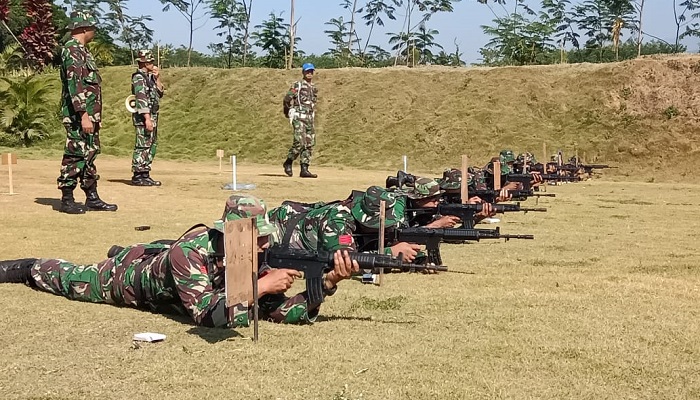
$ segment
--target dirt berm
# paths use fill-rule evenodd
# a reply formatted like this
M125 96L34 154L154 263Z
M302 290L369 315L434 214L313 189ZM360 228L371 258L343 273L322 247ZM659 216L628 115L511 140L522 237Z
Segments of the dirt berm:
M698 180L691 175L700 160L700 96L700 55L686 55L670 57L649 57L621 63L489 68L454 68L444 67L318 70L316 76L320 98L317 115L317 145L313 163L376 167L398 167L404 154L409 156L409 166L439 172L444 167L458 165L460 154L469 154L474 165L482 165L502 148L533 152L541 159L545 142L549 154L560 148L568 155L576 151L589 162L603 162L621 166L619 171L606 171L607 175L648 180ZM291 128L282 113L281 98L300 72L259 69L172 68L162 71L168 92L162 102L159 157L196 159L213 158L218 147L245 160L282 163L291 140ZM133 127L123 103L129 93L131 67L104 68L105 123L102 135L105 153L128 155L133 145ZM46 145L60 150L64 139L59 133Z

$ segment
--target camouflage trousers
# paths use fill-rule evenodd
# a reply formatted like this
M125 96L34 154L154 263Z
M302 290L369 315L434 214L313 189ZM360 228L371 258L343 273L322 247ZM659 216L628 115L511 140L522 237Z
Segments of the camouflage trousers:
M184 315L188 314L175 294L170 297L162 285L156 284L147 264L142 275L141 288L152 293L159 292L157 304L146 303L137 298L135 283L135 268L142 263L148 264L152 257L144 254L145 249L163 246L156 244L145 244L128 247L115 256L96 264L81 265L60 259L40 259L32 269L32 276L38 289L74 300L150 309L157 312L177 312ZM319 310L319 305L309 307L305 292L289 298L281 294L263 296L259 302L260 318L271 322L297 324L312 323L316 320ZM230 308L230 320L229 327L248 326L253 314L247 304L240 304ZM155 277L164 284L166 277Z
M152 114L152 119L154 123L153 131L151 132L147 131L143 125L139 125L135 126L136 131L135 140L135 144L132 159L132 172L147 172L151 170L151 165L155 156L157 147L157 115Z
M315 132L312 119L304 118L294 118L292 124L294 130L293 143L288 153L287 158L293 160L300 156L300 164L309 164L312 156L313 148L315 145Z
M81 188L85 189L93 186L99 178L94 162L97 156L101 151L100 146L99 129L97 129L91 134L84 133L82 129L79 124L64 124L67 133L67 137L62 160L60 174L57 180L58 188L68 187L75 188L80 180Z
M162 248L166 245L152 244L130 246L116 256L95 264L81 265L60 259L41 259L34 266L31 274L39 289L75 300L97 303L103 303L140 307L145 305L137 299L134 279L136 267L143 262L146 262L154 256L145 254L146 248ZM146 291L154 285L148 278L149 273L143 273L141 285Z

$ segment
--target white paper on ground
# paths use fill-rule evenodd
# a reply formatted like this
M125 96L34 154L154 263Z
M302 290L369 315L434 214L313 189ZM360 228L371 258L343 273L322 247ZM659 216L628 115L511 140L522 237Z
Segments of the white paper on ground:
M150 342L154 342L161 341L166 339L166 335L157 333L146 332L144 333L140 333L134 334L133 340L138 341Z
M500 221L500 219L496 218L485 218L480 222L492 224L499 223Z

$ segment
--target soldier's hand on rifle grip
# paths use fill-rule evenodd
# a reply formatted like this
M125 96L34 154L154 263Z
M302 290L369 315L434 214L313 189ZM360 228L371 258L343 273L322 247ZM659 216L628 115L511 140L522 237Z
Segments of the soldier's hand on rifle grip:
M81 125L83 132L87 133L88 134L92 134L94 131L94 124L91 120L89 115L86 111L81 114Z
M500 190L499 196L495 199L497 203L498 202L501 202L508 201L511 199L511 195L509 194L509 190L505 188L504 188Z
M292 285L295 278L301 278L302 276L301 272L295 270L285 269L271 269L269 272L259 279L258 283L259 287L259 295L283 293L287 291Z
M543 180L540 173L538 172L531 172L531 174L532 178L531 183L535 184L538 183L542 183L543 181Z
M421 245L416 244L412 243L403 242L399 242L391 246L391 252L393 257L398 257L399 254L403 253L403 257L404 261L409 262L413 262L418 253L422 249Z
M348 250L338 250L333 254L334 264L334 270L329 272L326 276L326 280L332 287L342 280L351 278L350 277L355 273L359 272L359 265L357 261L351 259Z
M450 215L444 215L446 216L441 216L435 220L425 226L425 228L439 229L440 228L453 228L461 222L460 218L456 216Z

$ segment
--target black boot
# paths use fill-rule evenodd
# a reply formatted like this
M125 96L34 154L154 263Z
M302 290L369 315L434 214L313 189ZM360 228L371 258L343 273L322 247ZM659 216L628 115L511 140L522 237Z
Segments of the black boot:
M299 176L303 178L317 178L317 175L312 173L308 170L309 165L307 164L301 164L301 171Z
M154 186L148 182L145 178L145 172L134 172L131 180L131 184L135 186Z
M22 283L31 284L34 282L31 276L31 269L38 259L32 258L23 259L0 261L0 283Z
M152 186L161 186L161 181L157 181L152 179L150 176L150 171L148 171L142 174L144 174L144 180L148 182Z
M74 187L62 187L61 190L62 194L61 203L59 210L61 212L71 214L84 214L86 211L82 206L76 203L73 195Z
M293 176L293 172L292 167L293 163L293 159L289 158L287 158L287 159L283 164L285 174L290 177Z
M91 187L83 189L86 195L86 200L85 205L88 211L115 211L119 208L116 204L112 204L106 203L102 200L100 198L97 192L97 185L95 182Z

